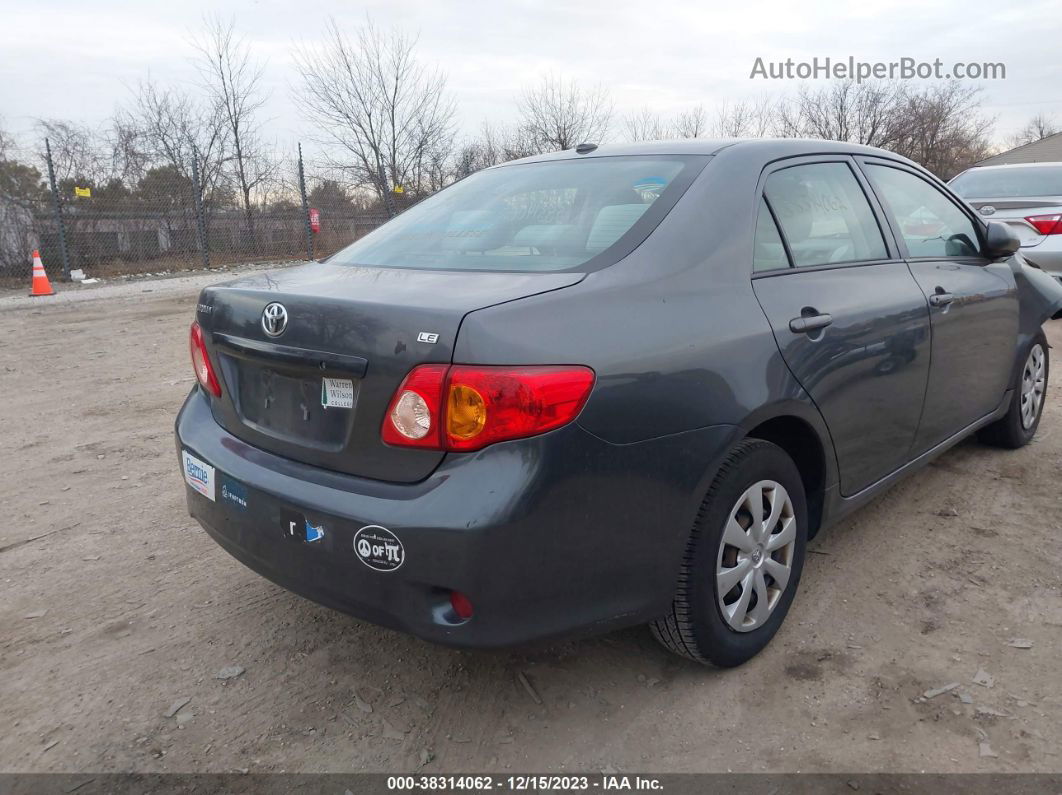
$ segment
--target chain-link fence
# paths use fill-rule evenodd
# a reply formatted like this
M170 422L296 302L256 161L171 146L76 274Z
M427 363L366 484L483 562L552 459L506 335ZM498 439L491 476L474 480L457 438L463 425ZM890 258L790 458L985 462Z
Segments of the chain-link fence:
M65 279L80 270L87 278L149 272L157 273L251 262L306 260L330 255L385 222L402 204L358 201L321 167L320 173L306 174L300 149L286 189L244 204L230 191L220 191L201 184L197 167L157 169L131 189L117 182L93 189L58 185L52 176L38 198L0 196L0 281L7 284L29 282L32 250L39 250L50 277Z

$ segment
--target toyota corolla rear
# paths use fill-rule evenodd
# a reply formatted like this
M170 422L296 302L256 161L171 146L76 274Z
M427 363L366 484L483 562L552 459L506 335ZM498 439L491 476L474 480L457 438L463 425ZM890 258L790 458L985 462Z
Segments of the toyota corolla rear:
M655 156L555 160L508 166L481 172L430 198L329 260L247 278L202 291L189 337L198 382L177 419L177 442L190 512L222 547L257 572L316 601L426 638L458 645L495 645L649 619L663 580L643 565L664 553L643 535L623 531L632 514L630 479L646 463L647 447L609 444L583 428L577 418L594 396L595 362L571 360L563 349L527 362L512 342L477 339L475 349L492 351L475 362L453 360L465 318L488 309L501 324L510 308L537 299L539 312L550 313L550 295L576 290L589 274L626 257L650 235L703 167L705 157Z

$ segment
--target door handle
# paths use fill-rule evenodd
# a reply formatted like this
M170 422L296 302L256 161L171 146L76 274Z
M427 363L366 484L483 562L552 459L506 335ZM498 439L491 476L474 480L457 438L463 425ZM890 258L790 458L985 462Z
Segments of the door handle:
M790 320L789 325L790 331L796 334L805 333L810 333L824 328L832 324L832 316L827 313L817 313L803 316Z
M942 307L951 304L954 300L953 294L944 291L938 287L936 292L929 297L929 302L931 306L938 307Z

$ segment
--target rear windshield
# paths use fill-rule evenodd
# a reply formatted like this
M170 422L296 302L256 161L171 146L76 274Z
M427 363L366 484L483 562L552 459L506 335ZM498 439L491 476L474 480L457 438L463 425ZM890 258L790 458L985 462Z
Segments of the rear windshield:
M1033 167L1023 166L1014 168L984 169L973 169L958 176L950 183L950 187L965 199L1020 197L1062 196L1062 166L1051 166Z
M613 263L631 251L653 230L707 161L707 157L635 156L553 161L499 167L479 172L428 198L332 257L331 262L353 265L427 269L509 271L530 272L591 269Z

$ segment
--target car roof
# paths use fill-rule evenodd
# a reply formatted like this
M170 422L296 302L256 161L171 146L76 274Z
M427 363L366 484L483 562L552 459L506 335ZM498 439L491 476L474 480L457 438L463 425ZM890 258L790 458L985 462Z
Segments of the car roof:
M807 154L858 154L885 157L907 163L912 163L908 159L882 149L864 145L820 139L776 138L697 138L633 143L603 144L582 155L573 149L532 156L512 161L502 165L598 157L646 155L716 155L725 150L740 150L742 154L762 157L764 161Z
M1058 167L1062 166L1062 161L1041 161L1039 162L1016 163L979 166L972 166L966 171L981 170L991 170L1044 167Z

